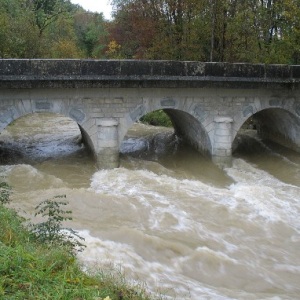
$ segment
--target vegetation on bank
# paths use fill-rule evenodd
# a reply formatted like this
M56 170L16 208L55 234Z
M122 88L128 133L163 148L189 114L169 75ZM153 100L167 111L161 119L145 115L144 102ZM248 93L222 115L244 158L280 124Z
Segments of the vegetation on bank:
M149 113L143 116L140 120L143 123L155 126L172 127L173 125L168 115L162 110L158 110Z
M94 275L90 275L82 271L81 267L76 258L74 250L78 245L73 239L69 240L67 236L62 236L58 231L62 221L69 217L69 212L61 208L61 203L55 199L44 201L37 208L37 214L46 214L49 218L31 228L25 225L23 218L18 215L16 211L5 206L9 201L9 192L7 184L1 183L0 190L0 299L10 300L14 299L41 300L49 299L82 300L123 300L127 299L140 300L151 300L142 288L137 287L131 288L120 274L119 277L100 272Z

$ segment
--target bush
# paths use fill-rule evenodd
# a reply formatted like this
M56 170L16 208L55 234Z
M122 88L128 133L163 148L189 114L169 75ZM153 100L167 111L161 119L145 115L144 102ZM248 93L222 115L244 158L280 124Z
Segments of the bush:
M5 182L0 182L0 204L6 204L10 202L11 187Z
M79 241L84 239L78 235L77 232L70 228L64 228L62 224L65 221L72 220L71 211L63 209L62 206L65 206L69 203L65 201L59 201L56 199L66 198L66 195L60 195L50 199L48 199L40 203L35 209L36 211L35 216L39 215L45 218L43 222L31 225L32 229L32 234L34 238L38 241L42 243L47 243L53 245L60 245L66 248L70 253L74 254L78 251L82 251L85 246Z
M144 123L155 126L157 126L172 127L173 125L168 115L162 110L156 110L158 111L154 111L147 114L140 119L141 122Z

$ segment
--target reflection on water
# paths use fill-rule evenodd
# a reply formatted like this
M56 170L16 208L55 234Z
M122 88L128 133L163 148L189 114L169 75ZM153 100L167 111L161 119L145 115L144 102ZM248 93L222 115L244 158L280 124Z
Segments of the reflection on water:
M225 186L233 182L222 170L212 163L209 159L187 145L175 135L172 129L161 127L153 127L142 124L136 124L129 132L125 140L122 144L120 150L123 155L122 165L126 165L127 168L136 169L144 168L144 164L148 164L147 168L155 166L159 169L163 166L163 171L172 170L172 176L183 179L197 179L207 183L212 183L219 186ZM157 161L157 164L152 164Z
M14 188L13 206L30 214L37 203L55 195L66 194L74 219L71 225L84 236L88 247L79 257L85 265L107 267L120 265L129 279L143 281L152 292L159 290L171 297L183 299L300 299L300 260L299 256L300 242L300 192L300 157L297 153L252 137L250 132L240 136L232 166L223 171L214 166L211 162L183 144L170 130L138 124L132 128L121 148L122 156L121 168L112 170L96 170L92 159L81 143L77 125L61 116L45 115L32 115L28 118L21 119L1 135L2 147L13 151L18 155L1 166L1 173Z
M260 168L268 172L279 179L285 182L300 186L300 171L299 167L300 163L300 155L294 151L286 148L278 144L276 144L270 141L262 141L255 135L255 131L248 130L244 132L238 137L239 143L234 154L237 157L242 158L256 165Z
M82 186L89 187L89 179L96 170L92 156L88 149L83 144L81 140L81 134L78 125L72 120L63 116L47 113L40 114L36 113L17 120L1 133L0 138L1 147L0 152L1 163L8 165L28 164L45 173L50 174L60 179L66 183L70 183L70 186L78 187Z

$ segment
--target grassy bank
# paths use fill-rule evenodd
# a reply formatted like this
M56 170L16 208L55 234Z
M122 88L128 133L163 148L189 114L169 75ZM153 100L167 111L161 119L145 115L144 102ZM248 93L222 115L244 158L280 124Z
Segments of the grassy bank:
M95 300L105 299L118 300L132 299L137 300L151 300L150 296L146 294L143 290L137 287L130 288L121 276L118 278L114 276L101 273L92 276L83 272L76 258L65 245L61 245L42 242L35 238L31 231L24 225L24 220L13 210L0 203L0 298L5 300L16 299L36 300L41 299L86 300L90 299Z

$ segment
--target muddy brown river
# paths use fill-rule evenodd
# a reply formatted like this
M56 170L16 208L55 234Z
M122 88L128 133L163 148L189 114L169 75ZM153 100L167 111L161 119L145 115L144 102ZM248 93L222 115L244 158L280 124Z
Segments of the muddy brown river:
M113 170L97 170L90 154L81 142L78 126L71 120L54 114L33 114L15 121L1 133L1 177L13 186L12 205L28 218L32 217L36 205L43 200L58 195L66 195L73 214L72 226L85 238L86 250L77 256L85 267L113 268L124 273L128 281L142 283L151 293L162 293L169 299L264 299L277 300L300 299L300 154L277 145L259 140L250 129L239 136L232 167L222 170L217 167L206 158L183 144L170 129L137 124L132 127L121 147L121 167Z

